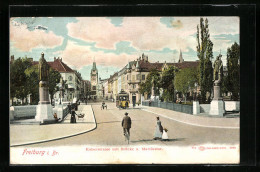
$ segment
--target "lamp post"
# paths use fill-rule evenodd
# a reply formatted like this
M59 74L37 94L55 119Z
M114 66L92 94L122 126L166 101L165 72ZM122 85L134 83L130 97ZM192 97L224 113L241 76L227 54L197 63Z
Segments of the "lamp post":
M60 103L58 104L61 104L62 92L62 83L60 86Z

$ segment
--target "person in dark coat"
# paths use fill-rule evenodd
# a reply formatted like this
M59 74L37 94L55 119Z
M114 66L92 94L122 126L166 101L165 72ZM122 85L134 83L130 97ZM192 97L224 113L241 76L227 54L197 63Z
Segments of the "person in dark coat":
M76 115L75 110L72 110L71 118L70 123L76 123Z
M127 130L128 133L130 137L131 120L131 118L129 117L127 112L126 111L125 116L122 121L122 125L124 134L125 136Z
M70 114L71 114L71 110L72 108L70 103L69 101L68 108Z

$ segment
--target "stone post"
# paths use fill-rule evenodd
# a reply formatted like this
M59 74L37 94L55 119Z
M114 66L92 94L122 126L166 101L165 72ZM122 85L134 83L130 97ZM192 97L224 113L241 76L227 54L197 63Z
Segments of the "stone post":
M209 115L211 115L224 116L225 110L225 106L222 96L221 98L221 93L220 86L219 82L215 82L214 85L214 96L212 102L211 100Z
M194 115L199 114L200 114L200 106L198 101L193 101L193 113Z

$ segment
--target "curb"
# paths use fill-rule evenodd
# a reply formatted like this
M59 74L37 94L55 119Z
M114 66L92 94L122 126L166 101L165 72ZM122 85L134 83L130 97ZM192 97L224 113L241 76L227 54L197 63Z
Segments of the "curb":
M76 136L87 133L96 129L97 127L97 125L95 115L91 104L91 107L93 114L95 125L95 127L86 131L80 132L75 134L62 137L51 139L39 141L28 143L20 144L10 145L10 147L15 147L29 145L43 143L51 141L54 141L63 139Z
M157 115L162 117L167 118L171 120L172 120L182 123L189 125L200 127L210 128L214 128L229 129L240 129L240 127L236 127L222 126L211 126L196 124L187 122L180 120L175 119L161 114L156 113L146 109L141 109L143 110Z

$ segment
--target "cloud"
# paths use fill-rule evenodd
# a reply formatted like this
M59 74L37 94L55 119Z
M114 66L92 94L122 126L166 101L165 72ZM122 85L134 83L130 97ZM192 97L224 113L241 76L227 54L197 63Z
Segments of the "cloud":
M191 41L186 39L189 35L194 34L197 30L192 30L188 27L185 30L184 26L190 26L190 21L186 21L187 18L176 18L176 22L172 24L177 27L182 28L182 29L169 28L164 24L160 22L160 17L124 17L121 27L117 27L109 21L110 19L99 17L80 18L77 18L78 22L76 23L70 23L67 25L68 31L69 36L89 42L95 42L97 48L115 49L115 44L121 41L126 41L131 42L131 44L135 49L146 50L160 50L166 47L179 49L180 48L184 49L188 47ZM196 26L194 23L193 25L195 28Z
M47 33L43 30L39 29L36 29L32 31L30 31L27 29L27 25L23 24L19 25L17 23L13 24L13 21L10 25L10 41L14 47L20 50L25 52L30 51L34 48L53 48L62 44L63 38L63 37L55 35L51 30L49 33Z
M97 65L108 66L114 66L120 68L127 64L128 61L134 60L138 57L135 55L130 55L123 53L123 54L105 53L100 51L96 52L92 51L90 47L89 46L85 46L79 45L72 41L68 41L67 47L66 48L60 55L61 58L62 56L63 61L70 65L71 66L77 68L78 70L82 68L83 66L92 65L94 58L97 64Z

